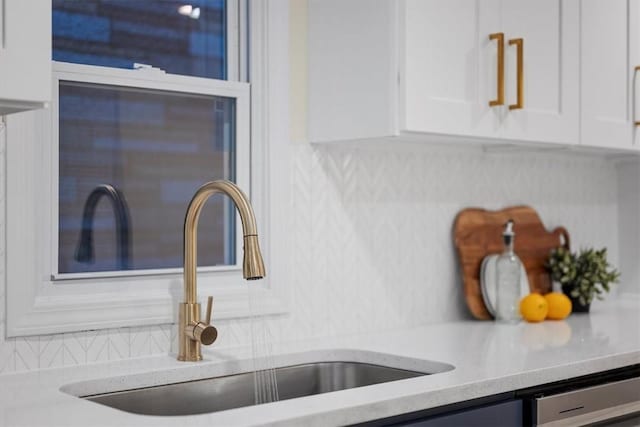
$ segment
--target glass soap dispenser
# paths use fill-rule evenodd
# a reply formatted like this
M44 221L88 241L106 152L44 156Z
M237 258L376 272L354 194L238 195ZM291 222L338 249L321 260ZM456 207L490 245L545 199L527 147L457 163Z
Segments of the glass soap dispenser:
M520 290L522 263L514 251L514 221L510 219L505 225L503 233L504 249L503 253L498 258L496 264L496 304L495 317L497 321L511 323L516 323L520 321L519 302L521 297Z

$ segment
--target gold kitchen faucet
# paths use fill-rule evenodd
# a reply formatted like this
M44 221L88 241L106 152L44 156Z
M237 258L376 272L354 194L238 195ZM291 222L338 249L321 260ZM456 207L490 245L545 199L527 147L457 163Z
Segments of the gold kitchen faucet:
M248 198L234 183L224 180L217 180L205 184L197 190L188 207L184 224L184 302L179 305L179 348L178 361L202 361L201 344L210 345L216 340L218 334L216 328L210 324L213 299L210 295L208 299L206 316L204 321L200 320L201 309L197 299L197 279L196 275L197 259L197 229L199 217L203 207L208 198L217 193L222 193L228 196L234 203L240 216L243 229L244 257L243 264L243 275L246 280L253 280L262 279L265 275L265 269L258 241L257 228L254 213Z

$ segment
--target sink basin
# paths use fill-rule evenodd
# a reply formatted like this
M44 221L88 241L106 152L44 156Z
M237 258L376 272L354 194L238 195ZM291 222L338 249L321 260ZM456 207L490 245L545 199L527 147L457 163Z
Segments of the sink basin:
M129 412L148 415L181 415L206 413L247 406L255 404L254 395L254 374L250 372L228 376L153 387L84 397L89 400ZM426 373L416 372L363 363L347 362L321 362L294 366L283 367L275 369L280 400L284 400L376 384L426 375Z
M206 378L189 378L185 381L173 381L169 384L153 384L153 377L157 378L159 373L148 374L148 378L137 380L131 376L69 385L61 389L66 392L97 403L128 412L147 415L193 415L255 405L254 384L254 374L246 363L240 372ZM290 399L435 374L453 369L451 365L440 363L359 351L335 350L298 355L280 356L294 365L275 367L279 400ZM125 390L110 390L118 383L128 383L132 385Z

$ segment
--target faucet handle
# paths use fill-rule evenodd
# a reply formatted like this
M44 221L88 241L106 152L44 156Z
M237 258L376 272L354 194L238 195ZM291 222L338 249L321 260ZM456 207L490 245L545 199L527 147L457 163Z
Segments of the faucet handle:
M213 304L213 297L209 296L207 300L206 316L205 317L204 322L199 322L194 329L194 334L197 340L201 342L204 345L209 345L213 343L217 338L218 333L216 328L210 324L211 320Z
M205 321L204 323L208 325L211 323L211 319L213 303L213 297L211 296L209 296L207 300L207 305Z
M213 297L209 296L207 300L206 316L204 320L196 323L193 329L193 337L198 341L204 345L209 345L213 343L217 338L218 333L216 328L209 323L211 323L211 319L213 304Z
M202 321L194 321L187 326L186 329L187 336L192 339L199 342L204 345L211 345L217 338L218 333L216 328L210 324L213 302L213 297L209 296L207 303L206 318Z
M209 345L213 343L217 338L218 333L216 328L214 326L200 322L199 322L193 326L193 339L194 339L204 345Z

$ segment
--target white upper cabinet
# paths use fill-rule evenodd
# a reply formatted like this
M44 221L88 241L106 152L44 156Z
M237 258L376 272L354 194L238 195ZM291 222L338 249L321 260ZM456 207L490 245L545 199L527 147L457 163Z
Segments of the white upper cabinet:
M489 101L497 96L497 59L500 41L489 41L489 34L500 31L500 2L496 0L471 1L467 0L407 0L404 7L399 10L398 29L402 38L399 46L398 73L400 82L399 99L399 131L407 131L490 137L499 135L501 110L489 106Z
M629 19L628 23L629 27L629 66L627 75L631 94L629 101L629 110L632 117L630 121L633 129L632 134L632 141L631 145L634 150L640 151L640 0L629 0Z
M503 0L501 30L505 33L507 110L504 115L504 137L510 139L566 144L579 144L579 76L579 0Z
M392 0L309 0L308 74L309 86L308 123L313 141L347 140L388 136L395 133L395 111L391 106L396 106L397 82L396 64L393 59L396 50L395 5Z
M639 0L581 0L581 68L582 72L581 89L582 100L581 121L582 130L581 141L584 146L614 148L631 148L634 134L634 104L638 99L632 92L638 77L634 70L635 66L640 64L638 27L640 20L638 14Z
M348 139L432 134L500 140L517 140L550 143L577 144L579 136L579 0L349 0L309 0L309 139L315 142Z
M0 0L0 115L44 107L51 97L51 0Z

